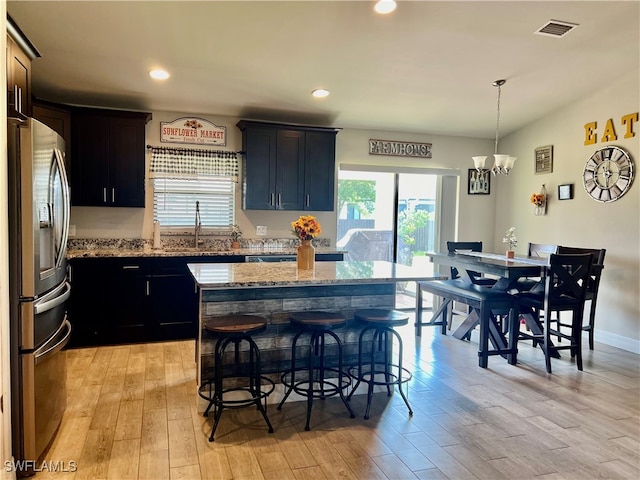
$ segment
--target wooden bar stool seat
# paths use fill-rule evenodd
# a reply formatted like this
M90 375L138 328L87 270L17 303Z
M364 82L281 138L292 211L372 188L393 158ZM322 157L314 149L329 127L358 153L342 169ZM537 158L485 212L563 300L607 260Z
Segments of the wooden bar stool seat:
M309 431L310 419L314 398L324 399L338 394L353 419L355 416L344 394L344 390L350 386L350 378L347 373L343 372L343 359L342 344L339 338L332 329L346 326L346 319L338 313L319 311L306 311L290 314L290 324L300 328L292 340L291 363L291 368L282 374L282 383L288 388L277 408L280 410L292 391L307 398L307 409L305 430ZM298 365L298 357L297 353L299 340L303 336L309 339L302 348L306 348L307 352L304 365ZM330 357L337 358L337 362L331 363ZM331 338L334 342L326 343L327 338Z
M209 411L213 407L215 417L209 440L212 442L224 408L240 408L255 405L262 415L268 427L269 434L273 432L273 428L268 418L266 410L266 399L274 391L274 382L261 374L260 351L251 335L266 330L267 320L261 316L251 315L228 315L209 319L203 324L206 330L217 337L215 348L215 372L214 379L204 383L199 390L199 395L210 401L203 415L208 416ZM226 352L230 345L234 346L232 352Z

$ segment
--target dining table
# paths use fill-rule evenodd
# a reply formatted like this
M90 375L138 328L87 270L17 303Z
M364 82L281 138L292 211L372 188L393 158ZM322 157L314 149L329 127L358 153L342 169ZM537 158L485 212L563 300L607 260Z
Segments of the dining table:
M543 283L549 263L549 257L530 257L516 256L510 259L504 254L500 254L485 252L459 251L455 253L445 253L427 252L426 255L434 264L456 268L463 284L478 284L477 273L497 279L495 283L486 287L498 292L507 292L516 288L518 280L522 278L539 278ZM473 310L454 332L453 336L459 339L470 339L471 331L477 326L479 319L477 312ZM519 312L520 317L526 324L527 328L535 334L541 334L543 330L542 325L534 312ZM491 340L496 348L505 348L507 340L501 333L493 336ZM494 331L500 330L498 326L494 324Z

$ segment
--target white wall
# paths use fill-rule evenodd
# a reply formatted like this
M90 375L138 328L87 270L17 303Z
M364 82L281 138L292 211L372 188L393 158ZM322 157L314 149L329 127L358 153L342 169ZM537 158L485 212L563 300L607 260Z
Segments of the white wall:
M640 237L639 224L640 186L634 184L622 200L609 204L600 204L588 198L582 186L581 176L586 159L603 143L584 147L584 124L597 120L600 131L608 118L615 120L619 139L614 144L625 148L640 163L640 125L635 125L636 137L624 140L620 117L638 110L638 72L626 76L581 102L561 108L555 113L501 139L500 150L519 157L510 176L491 177L491 195L466 195L467 170L472 166L471 155L490 155L493 150L493 140L384 131L345 129L338 133L336 148L337 164L394 165L405 167L451 169L460 171L458 240L482 240L490 251L502 252L505 248L501 241L504 231L513 224L521 241L517 251L525 255L527 241L607 249L596 321L597 340L640 353L640 316L639 299ZM152 238L152 189L147 185L147 209L133 209L73 207L71 220L77 227L77 237ZM237 221L246 238L254 238L256 225L268 225L268 238L291 236L289 223L305 212L241 211L241 191L237 190ZM432 159L422 159L369 155L368 142L370 138L432 143ZM224 149L241 150L241 133L235 126L239 118L197 115L227 129L227 145ZM554 145L553 173L534 175L534 148L547 145ZM153 112L153 119L147 126L147 144L159 145L160 121L171 121L186 115L175 112ZM531 193L539 191L544 182L550 197L546 216L534 216L529 199ZM323 227L323 237L336 241L336 212L316 212ZM557 184L574 183L574 200L557 202Z
M591 96L564 108L524 128L502 141L503 150L519 157L510 176L501 180L497 195L494 248L497 252L505 249L500 239L503 232L511 225L515 226L520 240L519 253L526 254L527 242L558 244L568 246L607 249L599 294L596 322L596 339L640 354L640 179L636 180L624 197L613 203L603 204L590 199L583 188L582 177L585 162L596 149L608 145L616 145L628 151L635 163L636 176L640 169L640 123L634 125L635 137L624 139L625 128L619 122L623 115L640 111L639 74L635 71L620 78L612 77L612 83ZM554 148L553 174L534 174L534 148L552 144ZM534 216L529 199L531 193L539 191L544 182L550 195L546 216ZM598 144L585 146L584 124L597 121ZM565 183L574 183L574 200L557 201L557 185ZM612 118L618 136L616 141L601 143L601 137L605 122Z
M353 163L373 165L388 164L425 168L447 168L462 170L460 198L462 226L460 238L484 240L488 244L492 244L494 201L495 195L485 196L470 196L466 194L467 169L472 165L471 156L492 151L493 142L488 140L428 135L420 135L392 132L345 129L338 133L336 143L336 169L340 163ZM81 238L151 238L153 228L152 191L148 173L146 179L146 209L127 208L71 207L71 224L76 225L76 237ZM236 196L237 208L237 222L243 232L243 238L255 238L255 226L265 224L268 228L267 238L286 238L292 235L290 223L306 212L286 211L242 211L241 206L241 185L238 185ZM433 159L422 159L368 155L368 142L370 138L433 143ZM220 126L226 127L227 145L219 149L238 151L242 149L241 131L235 126L239 118L199 114L194 116L204 118ZM183 144L160 143L160 123L172 121L187 114L175 112L153 112L153 117L146 129L147 145L189 147ZM323 227L322 238L329 238L335 245L337 224L335 212L313 212ZM147 154L147 174L149 163L149 154Z
M460 180L458 196L459 214L459 240L480 240L491 246L493 241L495 201L496 197L495 192L498 187L493 183L491 187L492 195L467 195L467 177L468 169L473 167L472 155L489 155L493 150L493 140L425 134L421 135L396 132L346 129L338 134L337 164L392 165L400 167L447 169L460 172ZM369 155L369 139L376 139L400 141L412 141L432 144L432 159Z

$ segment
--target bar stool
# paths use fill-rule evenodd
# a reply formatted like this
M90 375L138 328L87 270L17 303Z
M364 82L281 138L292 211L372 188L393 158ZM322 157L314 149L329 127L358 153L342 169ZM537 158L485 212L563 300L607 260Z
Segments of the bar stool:
M393 327L406 325L410 319L408 315L396 310L374 309L362 309L354 312L354 318L365 325L359 336L358 359L358 365L350 369L349 374L358 381L348 396L349 401L361 382L368 383L367 404L364 418L368 420L373 393L374 386L386 386L388 397L392 392L392 387L396 384L409 411L409 415L414 415L407 398L402 390L402 385L412 378L411 372L402 366L403 348L402 338ZM365 352L364 345L364 337L369 332L373 333L370 343L370 351ZM393 363L393 341L394 337L398 343L398 360L396 364ZM384 378L379 377L384 374ZM362 364L366 361L367 365Z
M300 327L293 339L291 354L291 369L282 374L282 382L287 388L287 392L276 409L280 410L292 391L307 398L307 410L305 430L309 431L310 418L314 398L324 399L338 394L349 412L351 418L356 417L342 392L350 385L350 377L343 372L342 359L342 342L332 330L346 325L346 320L341 314L319 311L307 311L290 314L290 324ZM309 343L305 346L308 350L306 364L303 368L297 366L297 350L298 340L304 335L309 335ZM333 338L338 360L337 367L330 367L325 356L325 345L327 336ZM327 376L328 371L337 374L337 381L335 376Z
M214 435L220 420L224 408L240 408L255 405L262 415L268 427L268 432L273 434L273 428L267 416L266 409L266 398L274 391L274 382L261 375L260 351L251 335L266 330L267 321L265 318L253 315L228 315L209 319L205 322L204 326L207 331L217 336L215 348L215 375L214 379L204 383L199 390L200 397L210 401L203 415L207 418L210 408L214 408L215 419L209 438L210 442L214 441ZM236 379L233 384L224 388L226 379ZM228 359L233 354L233 361L225 366L225 355ZM243 350L239 349L244 341L249 348ZM233 345L233 352L226 352L228 345ZM246 379L248 382L238 382L239 379ZM228 398L233 391L235 398ZM267 384L263 390L262 382Z

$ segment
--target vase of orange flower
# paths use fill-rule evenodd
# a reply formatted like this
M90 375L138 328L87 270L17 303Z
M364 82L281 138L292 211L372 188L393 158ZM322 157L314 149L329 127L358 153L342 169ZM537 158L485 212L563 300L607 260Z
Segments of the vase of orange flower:
M310 241L315 238L321 233L321 226L314 216L309 215L305 216L300 216L299 219L291 223L294 235L299 239L301 243L297 250L297 268L303 270L313 270L315 266L315 248Z

